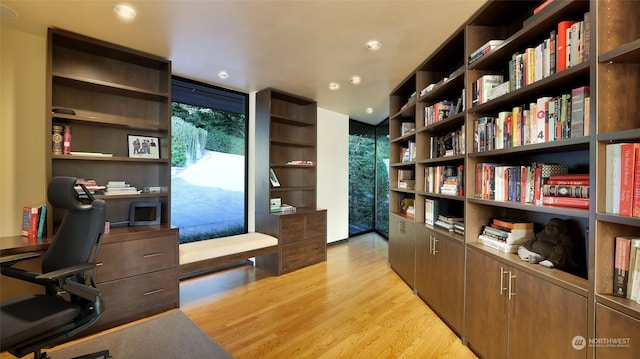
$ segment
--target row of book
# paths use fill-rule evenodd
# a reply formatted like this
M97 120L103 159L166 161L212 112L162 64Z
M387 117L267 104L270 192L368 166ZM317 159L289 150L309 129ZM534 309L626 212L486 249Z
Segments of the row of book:
M640 303L640 237L626 237L620 236L615 238L614 273L613 294L620 297L627 298Z
M465 229L463 217L458 214L462 213L462 207L459 205L447 200L434 198L425 198L424 207L425 218L424 219L424 223L429 226L435 226L464 236Z
M399 159L401 163L406 163L416 161L417 155L417 149L416 142L413 140L409 140L411 141L407 141L407 145L400 148L400 157Z
M520 222L508 219L493 218L488 225L484 226L482 231L478 238L478 242L494 249L507 253L517 253L519 246L527 241L534 238L534 226L533 222Z
M458 196L464 196L464 165L459 165L435 166L425 168L425 192Z
M457 76L461 75L464 71L464 66L460 66L455 70L448 75L449 76L444 77L437 82L428 84L427 86L420 91L420 97L424 96L433 91L439 87L445 84L452 79Z
M30 238L30 239L41 238L46 234L46 220L47 206L45 203L40 206L23 206L23 212L21 230L21 235Z
M607 144L605 154L606 163L605 172L606 176L605 185L605 212L625 216L640 217L640 143L613 143Z
M537 143L542 143L590 135L590 115L589 111L590 101L589 86L582 86L574 89L569 93L553 97L540 97L536 101L499 112L497 117L482 117L474 120L474 152L481 152L490 150L508 148Z
M550 205L585 209L589 209L589 174L568 174L568 168L565 164L545 163L534 163L530 165L510 165L491 163L476 163L476 176L474 197L482 199L538 205Z
M425 107L425 111L424 116L425 120L424 124L427 126L437 123L455 115L461 112L463 107L462 101L464 100L462 96L453 101L441 101Z
M464 124L456 130L437 135L430 137L430 149L429 158L437 158L460 155L464 154L466 150L465 139L465 126Z

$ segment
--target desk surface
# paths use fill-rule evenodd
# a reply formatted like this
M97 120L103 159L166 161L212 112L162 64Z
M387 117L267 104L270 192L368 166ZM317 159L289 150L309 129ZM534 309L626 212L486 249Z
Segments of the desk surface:
M175 227L164 224L162 225L132 227L124 227L112 228L109 234L104 235L103 243L125 240L135 239L159 235L172 234L179 230ZM27 252L41 251L45 251L52 242L53 237L31 239L23 236L8 236L6 237L0 237L0 256L10 255Z
M27 252L41 251L46 250L51 243L53 239L52 237L44 238L37 238L31 239L26 237L20 236L10 236L8 237L0 237L0 254L1 256Z

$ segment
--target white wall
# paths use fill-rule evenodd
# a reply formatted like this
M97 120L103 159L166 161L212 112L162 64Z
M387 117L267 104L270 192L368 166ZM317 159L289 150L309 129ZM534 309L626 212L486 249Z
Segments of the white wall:
M317 207L327 209L327 241L330 243L348 238L348 183L349 153L348 149L349 119L347 115L320 108L318 108L318 126L317 161L318 165L317 192Z

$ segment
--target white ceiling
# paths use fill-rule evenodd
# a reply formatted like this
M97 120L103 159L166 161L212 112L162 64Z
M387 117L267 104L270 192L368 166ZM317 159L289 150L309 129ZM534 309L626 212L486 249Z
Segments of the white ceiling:
M318 0L280 1L130 0L116 1L108 0L0 0L2 4L19 13L15 19L2 18L2 26L44 36L47 27L56 27L161 56L172 60L173 74L247 93L270 87L314 99L321 108L349 115L354 120L376 124L388 117L388 97L390 92L434 50L469 18L486 0L443 0L389 1L367 0L338 1ZM121 2L130 5L139 12L133 21L125 22L115 17L113 7ZM373 38L383 43L382 49L376 52L367 51L364 44ZM352 75L359 75L363 81L358 85L352 85L349 80ZM338 82L342 87L337 91L329 91L329 82ZM224 81L216 76L222 69L231 75ZM372 115L365 112L367 107L374 108Z

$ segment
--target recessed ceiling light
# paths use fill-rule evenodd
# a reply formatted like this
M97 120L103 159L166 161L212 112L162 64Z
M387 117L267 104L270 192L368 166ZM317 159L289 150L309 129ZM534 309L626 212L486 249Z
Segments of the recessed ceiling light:
M375 51L380 49L382 47L382 43L376 40L371 40L366 43L366 49L371 51Z
M131 20L136 17L136 10L131 7L131 6L120 4L121 5L116 5L114 8L115 13L122 19L127 20Z
M361 78L360 77L356 75L357 76L353 76L350 78L350 82L355 85L359 84L361 82Z
M366 108L366 112L367 114L371 114L373 113L373 109L371 107L367 107L369 108Z
M340 88L340 84L335 82L331 82L330 84L329 82L329 89L333 91L338 90Z
M221 71L218 73L218 77L222 79L225 79L229 77L229 74L225 71Z

